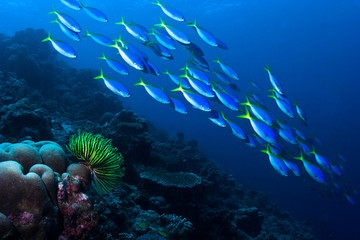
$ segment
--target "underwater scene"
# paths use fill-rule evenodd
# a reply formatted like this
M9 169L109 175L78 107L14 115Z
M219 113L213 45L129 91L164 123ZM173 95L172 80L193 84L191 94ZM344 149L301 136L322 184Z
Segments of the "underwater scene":
M358 157L360 104L360 0L337 1L333 0L222 0L106 0L1 0L0 8L0 239L45 239L194 240L203 239L226 240L360 240L359 218L360 214L360 165Z

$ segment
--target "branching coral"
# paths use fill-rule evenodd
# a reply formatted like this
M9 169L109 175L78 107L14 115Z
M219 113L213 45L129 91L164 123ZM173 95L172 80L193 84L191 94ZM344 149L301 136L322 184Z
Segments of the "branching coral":
M117 152L117 148L112 146L111 139L104 139L100 134L95 135L91 133L78 131L78 133L70 137L68 149L75 157L79 159L81 163L85 164L90 170L95 189L101 195L109 192L116 188L118 188L125 171L122 165L124 161L121 153Z

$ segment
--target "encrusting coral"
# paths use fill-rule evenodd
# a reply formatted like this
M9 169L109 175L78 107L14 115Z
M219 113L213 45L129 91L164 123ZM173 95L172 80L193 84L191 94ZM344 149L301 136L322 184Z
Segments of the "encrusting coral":
M80 162L89 168L93 181L94 187L100 196L111 191L119 187L121 182L121 179L124 175L125 170L122 165L124 161L121 153L117 152L117 148L113 147L111 143L111 139L106 139L99 135L95 135L91 133L78 131L78 134L72 135L70 138L68 149Z

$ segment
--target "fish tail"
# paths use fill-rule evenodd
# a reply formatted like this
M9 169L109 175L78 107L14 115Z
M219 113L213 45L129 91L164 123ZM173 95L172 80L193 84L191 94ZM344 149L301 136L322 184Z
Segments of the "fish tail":
M58 13L55 8L53 4L53 11L52 11L47 14L57 14Z
M169 72L167 68L165 66L164 69L165 67L165 72L162 73L164 74L169 74Z
M50 21L50 23L59 23L58 19L57 18L54 20Z
M52 40L50 35L50 31L49 30L48 37L42 40L41 42L51 41Z
M270 72L269 65L266 65L268 66L264 68L267 72Z
M122 15L121 18L121 22L118 22L114 24L121 25L125 25L124 19Z
M213 62L220 63L220 60L219 55L216 60L212 60Z
M140 82L139 83L135 83L134 86L140 86L140 85L144 86L145 84L140 74L139 76L140 78Z
M85 8L85 7L81 1L78 1L81 7L81 8Z
M160 0L155 1L157 2L152 2L152 4L160 6L162 6L160 2L158 1Z
M252 118L247 107L245 105L246 114L238 116L236 117L241 118L252 119Z
M86 37L91 36L91 33L87 30L89 29L84 29L86 30L86 34L82 37Z
M105 60L107 59L104 53L102 51L102 57L98 57L98 59Z
M103 72L102 68L100 68L100 72L101 72L99 76L94 77L94 79L101 79L105 76L103 76Z
M224 120L228 121L228 120L225 116L222 110L221 111L221 115Z

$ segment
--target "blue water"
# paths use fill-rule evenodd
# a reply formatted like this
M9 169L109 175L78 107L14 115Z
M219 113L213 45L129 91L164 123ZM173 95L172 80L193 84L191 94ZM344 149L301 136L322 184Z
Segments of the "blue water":
M212 0L173 0L164 2L179 9L191 22L196 17L199 25L207 29L228 45L229 50L223 50L206 45L191 28L167 18L151 1L131 0L84 1L84 4L95 7L106 13L110 21L106 24L97 22L89 17L83 12L77 12L62 5L59 1L32 0L20 1L0 1L0 33L11 35L17 31L28 27L50 29L54 38L61 39L72 45L78 53L77 60L69 60L59 54L59 58L78 68L98 68L103 65L105 75L119 79L130 89L132 97L123 100L125 105L154 122L157 127L167 129L172 137L180 131L185 133L186 139L196 139L201 150L245 186L266 192L270 199L297 219L306 221L319 239L360 239L360 231L358 227L360 210L359 203L352 205L342 196L328 197L315 182L306 177L282 177L272 169L265 154L247 146L225 129L216 126L208 120L203 112L193 109L187 104L189 111L188 115L181 115L170 108L153 100L142 87L136 87L131 84L138 82L138 72L129 68L130 72L129 76L116 75L102 61L97 59L103 51L111 57L119 59L114 53L114 49L106 49L96 44L89 38L82 39L80 43L72 42L63 35L55 24L49 23L55 16L46 14L51 10L53 5L61 12L65 12L75 18L83 28L88 28L92 32L103 34L113 39L121 32L124 39L143 49L122 27L113 23L120 21L122 14L126 22L131 20L149 28L152 24L159 23L160 16L169 24L181 29L204 50L206 58L209 62L219 56L239 73L241 79L237 83L241 89L241 97L251 88L247 81L251 78L259 83L265 90L271 87L264 67L268 65L281 83L289 99L293 101L297 99L308 115L309 126L305 128L294 121L289 121L308 134L315 134L323 141L320 151L330 158L336 158L336 154L340 153L347 157L343 178L359 188L360 179L359 175L358 148L360 132L358 121L360 114L360 73L357 69L360 65L360 0L344 1L276 0L272 1L258 0L245 1L233 0L216 1ZM162 71L165 65L171 73L182 74L178 69L184 66L187 56L186 51L180 48L174 52L175 61L160 60L149 50L144 50ZM164 87L168 91L176 86L165 76L156 77L142 74L145 82ZM269 99L266 103L276 116L287 119L277 108L274 102ZM251 132L251 128L247 120L235 119L247 132ZM227 110L225 114L234 119L235 114ZM180 93L174 93L179 99L183 99ZM265 91L261 93L264 97L269 93ZM219 109L220 105L214 104Z

